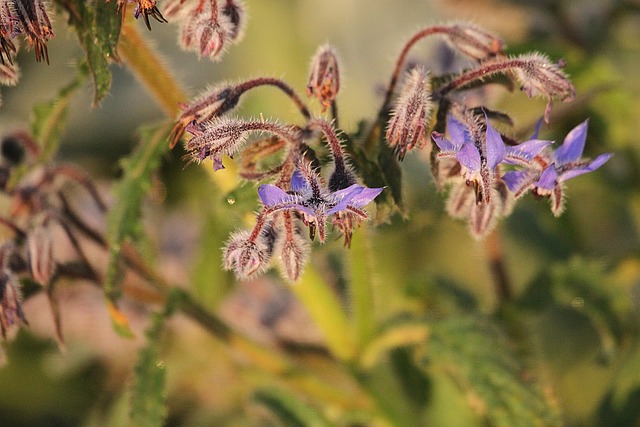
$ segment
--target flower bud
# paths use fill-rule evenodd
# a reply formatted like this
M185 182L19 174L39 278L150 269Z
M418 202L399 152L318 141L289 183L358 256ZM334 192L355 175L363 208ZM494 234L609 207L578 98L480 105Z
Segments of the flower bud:
M472 58L481 61L485 59L503 54L504 45L504 41L500 38L476 26L469 23L459 23L451 26L449 30L445 34L446 39L455 49Z
M222 22L230 41L235 43L239 42L243 35L246 19L246 9L242 1L238 0L225 0L221 10L222 15L226 18Z
M286 233L286 237L279 248L279 260L286 278L292 282L296 282L301 274L305 265L308 261L309 251L309 245L307 240L303 238L295 229L292 233Z
M12 273L6 269L0 272L0 330L3 338L6 338L7 333L12 326L20 324L26 324L26 320L22 309L21 302L22 297L20 291L18 278Z
M553 63L544 55L537 53L533 53L517 58L523 63L513 69L513 74L517 80L521 84L521 88L529 97L540 96L547 97L549 101L545 110L544 117L546 123L548 123L553 98L558 98L564 101L571 101L575 96L575 89L569 80L568 76L562 70L559 64Z
M0 63L0 85L9 86L14 86L17 84L19 77L19 69L17 64L5 63Z
M307 85L307 95L316 97L321 103L323 112L327 109L336 98L339 90L340 81L338 61L334 49L328 44L319 47L312 59L310 70L310 74L309 81Z
M228 37L227 33L221 24L221 20L217 6L217 2L206 1L200 6L187 16L183 24L180 39L180 45L184 50L196 52L200 58L204 57L208 57L212 60L216 61L220 59L220 55L226 46L226 41Z
M431 88L427 70L419 67L411 70L403 89L397 101L388 124L386 135L389 145L393 147L395 152L401 161L407 151L413 149L416 145L421 146L424 142L426 125L432 111L431 94Z
M27 237L28 258L31 274L34 280L45 286L49 285L54 274L53 245L50 235L44 227L36 227Z
M251 233L246 230L242 230L236 232L231 235L223 251L224 270L233 270L237 278L241 280L247 279L256 276L265 270L271 258L272 250L266 239L259 237L255 239L251 239Z

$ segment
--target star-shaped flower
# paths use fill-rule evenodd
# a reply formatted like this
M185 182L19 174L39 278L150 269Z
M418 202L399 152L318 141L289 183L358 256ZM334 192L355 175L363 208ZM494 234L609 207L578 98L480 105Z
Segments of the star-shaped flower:
M286 209L294 209L302 214L304 222L310 227L311 236L317 230L320 241L325 241L325 221L331 216L344 211L352 213L363 219L367 219L367 214L362 209L376 197L380 194L383 188L369 188L356 184L334 192L329 191L322 183L318 175L309 166L305 166L301 169L297 169L291 179L289 193L274 185L268 184L261 185L258 190L259 197L264 205L274 211Z
M568 133L562 145L554 151L548 150L544 151L535 157L534 167L519 171L508 171L503 178L512 192L518 197L522 196L529 188L538 196L551 197L551 208L554 215L559 216L563 210L563 198L564 182L577 176L596 170L610 159L614 155L610 153L602 154L592 161L582 158L588 127L587 119Z

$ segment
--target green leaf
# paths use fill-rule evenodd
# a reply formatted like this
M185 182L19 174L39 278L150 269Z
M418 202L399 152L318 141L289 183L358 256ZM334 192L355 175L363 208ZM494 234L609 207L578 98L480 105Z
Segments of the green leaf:
M456 316L430 322L430 337L423 348L418 349L417 364L428 373L444 372L456 383L473 410L491 426L518 426L541 425L548 426L561 425L558 409L543 391L540 385L526 379L523 371L509 349L509 344L501 332L486 319L477 316L465 315Z
M135 383L132 390L130 415L133 425L140 427L162 427L167 414L165 403L165 370L163 361L159 357L160 340L165 321L165 314L154 313L151 318L151 324L145 333L147 344L139 352L138 360L134 369Z
M320 413L320 412L293 394L282 389L272 388L258 390L252 398L258 403L267 407L277 418L283 426L296 427L314 427L333 426Z
M142 204L151 186L152 176L159 166L161 157L169 149L166 143L167 127L160 128L143 128L140 132L141 145L130 157L122 160L123 178L114 188L114 194L115 204L109 212L107 218L108 226L109 258L104 287L105 297L115 307L121 293L120 284L123 274L122 249L124 244L138 239L142 234ZM115 322L122 327L123 322ZM112 315L112 320L117 320Z
M109 62L117 59L116 48L120 32L122 19L117 12L117 1L108 2L100 0L93 1L79 0L56 0L69 14L69 23L76 31L80 45L85 52L88 69L94 83L94 104L99 103L109 91L111 86L111 73L109 69Z
M86 71L81 66L77 75L69 84L62 88L52 100L40 103L35 105L32 111L30 130L33 137L40 145L42 152L39 160L44 163L51 159L58 149L60 137L66 125L69 103L72 96L78 88L82 86L87 76Z
M631 311L631 301L627 294L618 285L608 278L603 263L576 257L566 262L555 264L533 281L521 298L519 304L525 308L537 310L545 310L552 305L569 307L582 313L587 316L599 334L604 355L614 350L613 345L622 341L625 329L625 317Z

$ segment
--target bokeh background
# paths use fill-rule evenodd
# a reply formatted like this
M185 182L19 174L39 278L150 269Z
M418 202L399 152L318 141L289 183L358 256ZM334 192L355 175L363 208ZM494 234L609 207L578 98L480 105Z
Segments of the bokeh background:
M191 95L218 82L266 75L280 77L303 93L311 55L321 43L331 43L340 55L343 85L338 101L341 128L353 133L361 119L374 117L398 52L413 32L428 24L468 19L503 36L511 53L542 51L554 59L564 59L579 96L572 104L556 104L550 127L541 136L561 141L566 132L588 117L591 121L585 155L616 154L600 171L570 181L566 213L556 220L545 202L526 197L500 226L505 246L506 264L521 312L527 312L526 328L534 337L538 370L552 388L567 425L640 425L640 342L637 335L640 316L640 130L640 2L616 0L479 1L245 0L250 16L244 40L215 63L178 50L176 26L152 22L153 32L144 32ZM132 369L147 321L148 307L124 302L137 339L124 339L112 332L100 290L88 284L70 284L61 289L66 350L61 351L55 340L46 297L35 294L24 303L30 327L3 345L6 355L0 374L0 426L125 426ZM192 290L206 305L267 346L285 342L322 349L322 338L302 307L282 284L276 272L243 284L220 272L219 250L229 231L243 225L257 204L254 185L230 179L212 181L206 164L182 171L178 152L166 161L147 210L148 246L167 278ZM482 245L470 237L463 223L448 218L428 170L427 155L409 154L403 163L408 215L377 226L371 240L376 281L376 314L381 321L404 311L425 314L450 310L442 289L454 291L474 310L490 315L497 309L494 288ZM162 347L168 379L169 426L278 425L249 398L255 386L272 381L224 350L224 346L183 317L175 317ZM133 150L139 125L164 119L161 109L124 65L113 64L113 90L99 106L91 107L92 93L89 86L73 99L57 160L76 163L95 177L108 196L109 182L119 176L118 160ZM23 49L17 57L23 73L17 88L1 88L0 134L26 127L33 105L50 99L73 77L75 61L82 53L62 14L56 15L54 25L56 36L48 45L52 64L36 64L33 53ZM500 89L490 94L492 104L512 115L517 133L529 131L544 109L544 102ZM266 87L245 97L238 115L296 121L296 113L286 99ZM340 242L330 242L314 249L313 262L339 292L344 286L339 267L342 251ZM446 402L446 389L423 418L432 425L458 425L468 415ZM411 61L437 64L444 51L440 42L426 39L411 52ZM589 300L601 298L606 309L589 310Z

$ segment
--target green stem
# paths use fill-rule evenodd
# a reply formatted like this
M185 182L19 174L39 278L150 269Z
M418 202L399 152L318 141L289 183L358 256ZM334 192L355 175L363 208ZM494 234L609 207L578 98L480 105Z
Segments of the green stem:
M351 240L351 247L348 253L350 272L351 297L352 305L355 338L359 351L369 342L375 331L374 300L372 277L372 273L370 239L370 230L365 223L358 231L357 236Z
M122 28L118 46L119 55L139 80L145 84L160 106L169 117L175 117L179 112L179 103L184 102L189 97L178 84L154 50L140 35L134 25L133 26L128 18L124 23Z
M307 266L304 274L299 283L291 285L291 289L308 311L314 322L323 334L330 351L336 358L344 362L348 362L354 359L356 351L355 343L351 335L348 320L338 298L313 266Z

